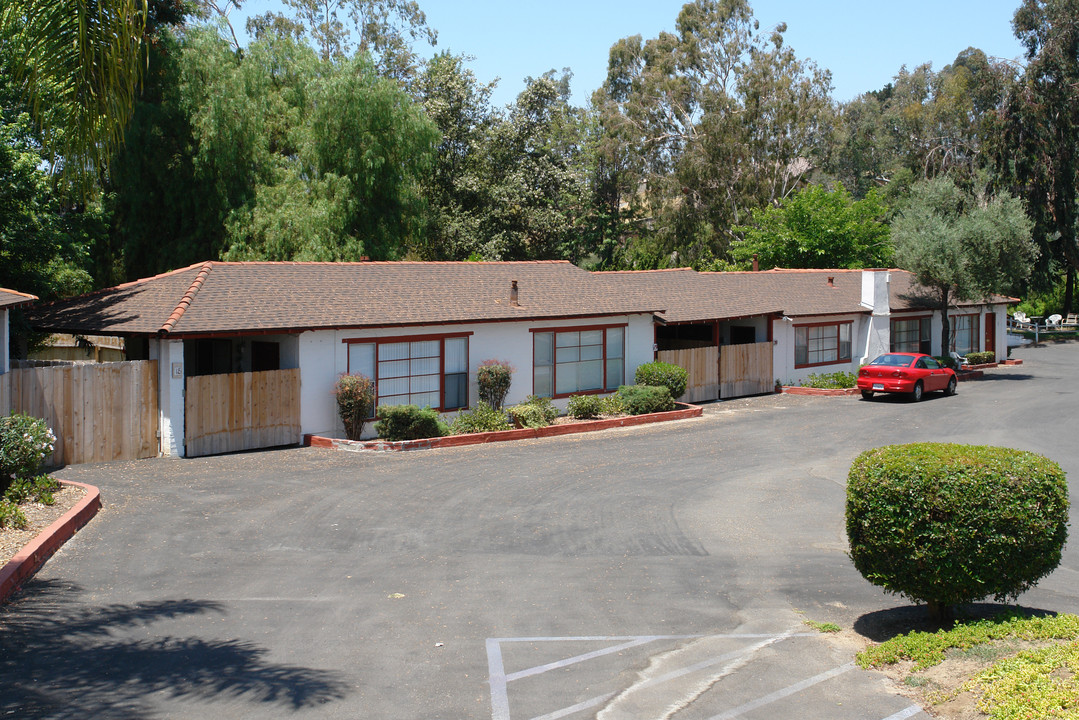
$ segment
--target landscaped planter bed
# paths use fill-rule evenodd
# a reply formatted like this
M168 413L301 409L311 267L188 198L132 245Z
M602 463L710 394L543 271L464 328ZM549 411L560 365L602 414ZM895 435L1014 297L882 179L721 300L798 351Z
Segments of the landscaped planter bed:
M308 434L304 436L304 445L352 451L400 451L442 448L516 440L548 437L626 427L699 417L704 413L701 407L678 402L679 408L673 411L586 421L578 421L537 428L526 428L492 432L476 433L403 441L370 440L366 441L353 441Z

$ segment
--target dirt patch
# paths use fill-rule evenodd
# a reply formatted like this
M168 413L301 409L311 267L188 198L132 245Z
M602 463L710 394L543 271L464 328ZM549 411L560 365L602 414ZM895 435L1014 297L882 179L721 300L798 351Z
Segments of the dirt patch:
M78 503L87 492L81 487L62 484L60 490L54 493L55 502L51 506L38 503L27 503L20 506L29 523L25 529L16 529L9 526L0 529L0 568L4 565L41 532Z

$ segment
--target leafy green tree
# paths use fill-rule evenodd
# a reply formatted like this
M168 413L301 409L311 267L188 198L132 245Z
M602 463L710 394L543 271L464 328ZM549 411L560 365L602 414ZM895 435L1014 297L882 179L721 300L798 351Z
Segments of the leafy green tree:
M763 267L810 268L839 268L884 267L890 265L892 252L886 220L888 208L874 189L863 200L855 200L838 182L830 190L818 185L810 185L782 201L778 207L770 206L753 211L754 225L734 228L745 235L745 239L732 243L731 254L735 261L746 261L756 255Z
M942 351L948 351L951 337L948 310L952 301L979 299L995 293L1012 291L1029 277L1032 262L1038 251L1031 239L1031 224L1019 200L1011 196L972 195L958 188L951 178L946 175L914 184L909 200L891 224L896 263L914 274L919 283L931 292L942 315Z
M65 179L87 197L99 170L105 168L117 148L122 144L123 132L131 114L143 60L140 52L147 11L146 0L106 0L71 4L42 0L8 0L0 10L0 45L11 47L19 60L13 65L16 76L25 82L25 90L35 118L44 126L50 162L61 170ZM47 113L50 121L41 122Z

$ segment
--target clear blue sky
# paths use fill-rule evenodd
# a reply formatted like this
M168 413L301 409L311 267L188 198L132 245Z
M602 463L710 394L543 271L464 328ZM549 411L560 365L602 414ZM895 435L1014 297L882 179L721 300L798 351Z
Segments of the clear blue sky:
M1011 30L1011 19L1021 0L907 0L903 2L874 2L867 0L798 1L794 0L750 0L763 29L787 22L786 41L801 59L808 58L832 72L835 100L847 101L866 91L883 88L904 64L910 68L929 61L937 70L952 62L959 52L973 45L993 57L1020 58L1022 49ZM444 49L476 57L470 66L482 82L501 78L492 100L499 105L510 103L523 88L523 78L567 67L573 71L573 101L581 106L604 80L609 49L615 41L637 33L648 39L665 30L673 31L682 0L546 0L418 0L430 26L439 33L437 48L417 48L427 55ZM280 0L247 0L231 19L238 35L242 33L246 15L281 9Z

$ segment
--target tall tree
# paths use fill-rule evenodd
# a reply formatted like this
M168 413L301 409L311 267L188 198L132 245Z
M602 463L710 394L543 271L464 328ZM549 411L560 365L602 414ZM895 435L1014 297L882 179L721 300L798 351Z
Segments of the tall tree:
M947 352L951 337L948 309L953 301L980 299L993 293L1012 292L1029 277L1032 262L1039 251L1031 240L1031 224L1019 200L1011 196L972 195L959 188L950 177L943 175L931 180L916 182L906 205L895 218L892 227L896 264L914 273L919 283L931 291L942 315L942 351Z
M40 122L46 111L42 99L49 95L50 123L45 127L52 165L60 169L65 179L85 196L89 192L99 170L105 167L123 140L123 133L132 111L143 60L140 52L147 12L147 0L80 0L72 4L45 0L8 0L0 10L0 43L13 46L19 60L14 68L18 77L23 80L35 117Z
M754 225L736 228L746 239L732 243L731 253L734 260L744 262L756 255L762 267L811 268L843 268L886 267L891 263L892 253L887 220L888 209L877 192L872 190L863 200L856 200L837 182L830 190L818 185L810 185L782 201L779 206L770 206L752 211Z

